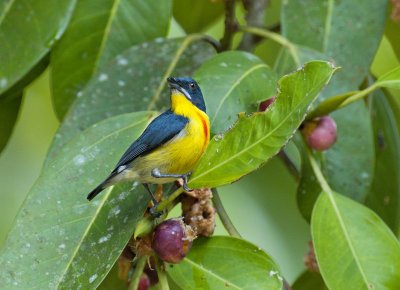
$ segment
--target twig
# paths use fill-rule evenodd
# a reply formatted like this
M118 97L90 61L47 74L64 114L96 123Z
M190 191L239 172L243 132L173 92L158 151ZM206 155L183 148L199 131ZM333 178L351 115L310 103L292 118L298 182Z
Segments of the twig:
M148 257L146 256L142 256L137 259L137 263L132 277L131 282L129 286L129 290L137 290L140 280L144 268Z
M159 281L159 284L161 288L161 290L169 290L169 286L167 278L165 271L166 270L162 268L163 266L163 262L158 258L156 258L156 268Z
M266 38L270 39L274 41L287 48L293 59L296 65L298 66L300 65L300 61L299 56L296 45L295 45L287 39L281 35L277 33L263 29L255 27L248 27L244 26L239 28L241 31L250 33Z
M216 188L212 188L213 198L213 203L220 218L225 228L229 234L229 235L240 238L242 237L233 224L224 208L218 192Z
M238 29L238 27L235 15L235 0L226 0L224 1L225 5L225 26L224 33L223 37L220 42L223 51L228 50L231 48L232 39L234 34Z
M284 151L285 150L281 150L278 154L279 158L284 162L289 172L294 177L296 181L298 181L300 177L300 173L299 173L298 169L292 161Z
M245 9L246 9L247 13L245 17L248 26L261 27L263 26L264 20L265 8L268 4L268 0L242 0ZM239 50L252 51L255 44L259 42L260 39L261 38L253 34L245 33L239 46Z

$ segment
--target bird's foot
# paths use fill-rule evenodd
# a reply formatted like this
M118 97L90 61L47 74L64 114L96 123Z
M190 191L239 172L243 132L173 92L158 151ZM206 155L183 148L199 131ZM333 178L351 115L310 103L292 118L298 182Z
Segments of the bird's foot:
M182 186L185 191L193 191L187 185L188 181L188 177L190 176L192 172L191 171L187 173L183 174L164 174L160 172L158 168L156 168L151 171L151 175L155 178L181 178L183 179L183 183Z

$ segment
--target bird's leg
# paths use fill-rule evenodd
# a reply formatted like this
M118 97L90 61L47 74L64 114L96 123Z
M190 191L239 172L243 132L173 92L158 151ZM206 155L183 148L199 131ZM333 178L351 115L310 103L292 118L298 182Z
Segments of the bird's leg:
M188 178L191 174L191 172L190 172L183 174L164 174L160 172L158 168L156 168L151 171L151 175L155 178L182 178L183 180L183 184L182 186L185 191L190 191L193 189L191 189L187 186Z
M158 218L159 217L164 213L162 212L157 212L156 209L159 202L158 202L154 196L154 195L151 191L148 184L147 183L143 183L143 185L150 195L153 203L153 205L150 209L150 214L154 217Z

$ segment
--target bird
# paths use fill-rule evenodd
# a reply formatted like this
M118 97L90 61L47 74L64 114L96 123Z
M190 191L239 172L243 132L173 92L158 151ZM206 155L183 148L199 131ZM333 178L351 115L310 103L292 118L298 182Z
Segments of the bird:
M207 147L210 139L210 124L202 92L197 82L189 77L168 77L167 81L170 89L170 108L151 121L137 140L133 142L122 156L108 177L88 194L87 199L91 200L106 188L117 183L131 181L142 183L151 196L154 206L158 205L157 201L149 188L149 184L162 184L172 182L180 178L184 180L182 186L186 191L190 191L187 185L189 176Z

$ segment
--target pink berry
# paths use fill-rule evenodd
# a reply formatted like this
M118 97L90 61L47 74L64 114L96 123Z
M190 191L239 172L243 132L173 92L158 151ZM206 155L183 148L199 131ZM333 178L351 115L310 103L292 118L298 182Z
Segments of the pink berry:
M322 116L324 117L317 118L310 121L306 121L302 129L306 142L309 146L309 147L318 151L323 151L328 149L336 142L337 136L337 127L335 121L329 116Z
M276 97L274 97L276 96L272 97L266 100L261 102L259 105L259 111L264 111L275 101Z
M161 259L166 262L171 263L179 263L186 255L191 247L194 237L194 233L190 226L185 225L182 219L170 219L163 222L157 226L154 232L152 242L152 248Z
M149 289L151 285L150 280L146 273L142 273L142 274L139 281L138 288L136 289L141 290L145 290Z

